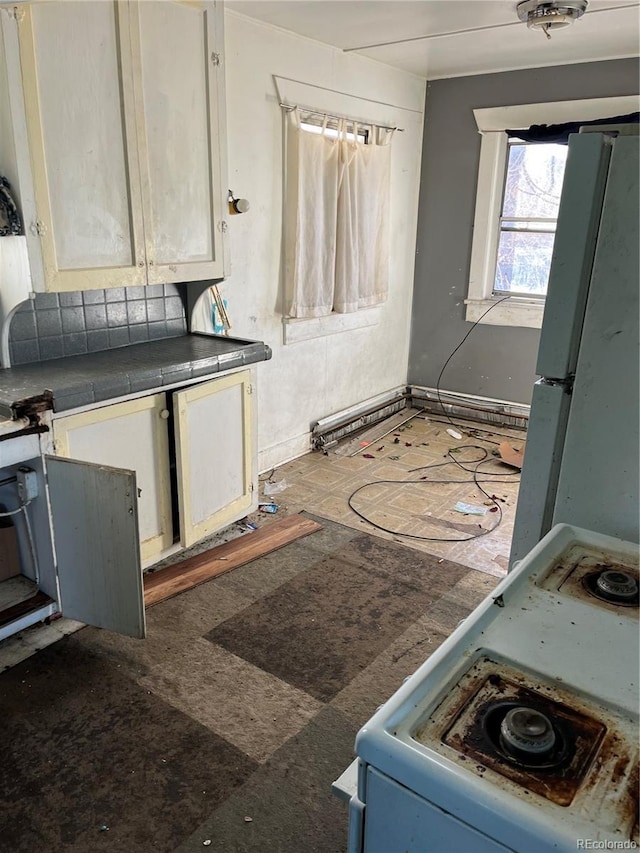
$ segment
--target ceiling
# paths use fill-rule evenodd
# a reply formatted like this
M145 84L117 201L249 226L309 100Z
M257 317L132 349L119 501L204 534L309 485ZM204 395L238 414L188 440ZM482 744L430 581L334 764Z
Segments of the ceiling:
M531 30L518 19L514 0L227 0L226 7L245 15L349 52L354 52L429 79L634 56L638 56L640 37L640 3L627 0L590 0L586 13L570 26L554 31L550 40L539 30Z

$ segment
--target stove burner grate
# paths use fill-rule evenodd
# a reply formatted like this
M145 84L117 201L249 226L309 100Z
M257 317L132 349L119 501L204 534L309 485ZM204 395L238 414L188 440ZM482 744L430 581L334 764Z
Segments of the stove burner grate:
M516 673L517 680L504 676L512 672L507 666L485 659L485 677L480 680L470 674L461 680L451 714L444 714L439 736L443 744L454 749L461 757L473 759L483 768L489 768L512 782L561 806L570 806L608 730L602 721L546 694L551 690L539 683L534 687L523 684ZM416 739L423 740L419 729Z

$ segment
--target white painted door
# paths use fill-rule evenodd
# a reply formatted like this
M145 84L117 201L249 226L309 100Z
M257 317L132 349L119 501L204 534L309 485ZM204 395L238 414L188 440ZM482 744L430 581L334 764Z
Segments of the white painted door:
M53 424L55 451L58 456L135 471L137 477L140 544L142 562L147 565L173 543L169 465L168 416L165 393L116 404L56 419Z
M129 5L134 63L134 81L140 166L142 180L148 284L219 278L224 275L224 204L228 188L222 184L224 152L223 124L224 92L221 62L223 23L220 4L209 2L189 3L170 0L143 0Z
M45 457L51 507L60 596L60 607L65 616L102 628L136 637L144 637L146 632L142 574L139 560L135 473L54 457Z
M253 448L254 426L253 391L250 371L243 371L189 388L174 395L174 414L181 541L185 548L249 513L254 507L254 469Z
M89 2L52 1L20 6L18 17L21 69L37 217L25 226L40 236L45 281L33 286L59 291L146 284L141 196L135 136L135 118L131 80L131 50L127 6L118 0L93 0Z

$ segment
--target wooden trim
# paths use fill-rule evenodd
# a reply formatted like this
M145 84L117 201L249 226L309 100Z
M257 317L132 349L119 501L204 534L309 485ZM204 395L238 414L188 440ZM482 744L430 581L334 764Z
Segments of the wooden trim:
M46 232L40 238L45 284L47 290L57 268L54 238L51 225L52 218L46 171L43 130L40 117L37 66L32 17L33 11L31 6L27 5L21 10L22 14L18 19L18 31L25 114L29 143L36 210L37 218L45 224ZM25 230L31 229L31 223L25 223Z
M223 227L228 225L228 207L227 202L228 186L226 102L224 22L224 9L222 0L215 0L208 4L206 11L207 47L209 58L212 52L218 53L219 59L217 66L208 65L209 103L209 119L211 162L212 221L213 235L214 259L217 277L229 276L230 270L229 241Z
M147 573L144 578L144 588L145 606L149 607L267 554L323 528L320 524L299 514L276 521L261 529L228 542L154 573Z
M127 11L119 10L121 33L126 29L122 22L127 21L127 38L126 43L130 77L128 87L123 81L123 93L131 121L131 149L135 149L135 167L140 195L138 200L140 208L142 244L140 252L144 262L146 283L150 283L148 277L148 260L153 257L154 239L152 221L150 177L145 116L139 2L127 3ZM126 40L121 34L123 54Z

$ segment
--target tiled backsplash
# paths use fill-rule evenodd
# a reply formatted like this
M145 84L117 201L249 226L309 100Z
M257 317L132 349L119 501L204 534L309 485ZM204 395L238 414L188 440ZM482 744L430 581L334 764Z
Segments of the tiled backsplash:
M117 288L63 293L40 293L20 306L12 317L9 332L9 348L12 366L97 351L185 334L187 329L184 305L177 285L155 285L144 287Z

